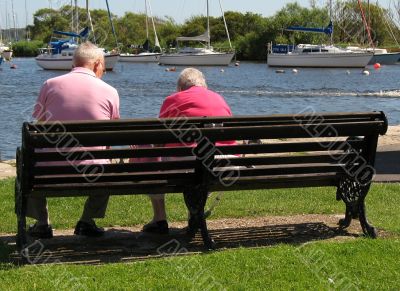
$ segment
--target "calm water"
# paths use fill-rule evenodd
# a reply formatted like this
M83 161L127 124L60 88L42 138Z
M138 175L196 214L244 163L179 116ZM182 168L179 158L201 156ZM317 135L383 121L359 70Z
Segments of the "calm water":
M277 74L274 69L269 69L265 63L243 63L238 67L224 67L221 73L221 67L205 67L200 69L205 73L209 87L223 95L236 115L258 114L297 113L311 106L317 111L384 111L388 115L390 124L400 124L400 65L383 67L379 72L369 68L371 75L363 76L360 69L300 69L297 75L288 70L283 74ZM0 150L2 159L14 158L16 146L20 144L20 128L23 121L31 119L30 115L41 85L47 79L66 72L45 71L36 66L35 59L13 59L18 69L12 70L6 62L0 66ZM123 118L148 117L156 117L164 97L174 92L176 81L180 68L175 72L166 72L164 67L153 64L134 64L118 63L114 72L108 72L103 79L118 89L121 100L121 114Z

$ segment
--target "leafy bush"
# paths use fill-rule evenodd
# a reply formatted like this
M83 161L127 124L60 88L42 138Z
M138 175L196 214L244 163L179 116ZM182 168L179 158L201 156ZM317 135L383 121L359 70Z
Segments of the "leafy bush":
M38 55L38 49L44 46L44 42L35 40L33 41L20 41L13 43L12 47L14 54L15 57L33 57Z

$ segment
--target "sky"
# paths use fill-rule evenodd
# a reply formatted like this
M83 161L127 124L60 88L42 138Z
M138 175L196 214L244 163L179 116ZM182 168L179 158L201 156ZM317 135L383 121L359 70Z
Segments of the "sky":
M46 8L51 7L55 9L61 6L71 3L71 0L0 0L0 27L5 28L6 24L6 14L8 14L8 20L9 26L13 27L12 9L12 5L14 6L16 27L25 27L26 23L32 24L34 12L41 8ZM150 0L153 15L160 17L170 16L174 18L177 23L182 23L186 19L194 15L206 14L206 0ZM224 11L235 11L244 12L248 11L260 14L264 16L270 16L290 2L296 1L294 0L221 0ZM133 12L144 12L144 0L109 0L109 3L111 12L120 16L128 11ZM213 16L220 16L221 12L218 0L210 0L210 14ZM105 0L89 0L91 10L96 8L106 9ZM296 0L300 5L308 7L310 0ZM380 0L379 3L387 8L391 0ZM323 5L327 0L316 0L317 5ZM82 7L86 5L84 0L78 0L78 4ZM371 0L372 3L377 1Z

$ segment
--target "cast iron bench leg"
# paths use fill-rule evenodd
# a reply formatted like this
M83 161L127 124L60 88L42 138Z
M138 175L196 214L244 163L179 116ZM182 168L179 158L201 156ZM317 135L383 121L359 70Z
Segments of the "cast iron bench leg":
M377 231L368 221L366 215L365 202L365 198L368 193L371 184L366 185L362 185L353 179L349 178L343 178L340 182L337 191L337 200L343 200L346 206L345 218L340 220L339 223L340 228L347 228L351 223L352 219L357 219L358 217L364 234L372 238L377 238Z
M20 251L25 247L27 243L26 230L26 211L25 213L26 205L26 199L23 195L20 186L16 179L15 184L15 196L16 194L15 201L15 211L17 215L17 227L18 227L16 239L17 250Z
M208 196L208 192L206 188L202 187L195 187L184 191L184 199L189 212L188 233L192 239L199 229L200 229L205 248L209 250L215 249L215 243L211 237L208 230L206 221L204 213L205 206Z
M359 218L361 226L365 235L370 237L373 238L377 238L378 235L377 232L376 228L371 225L368 221L367 217L366 216L366 208L364 200L364 198L360 201L359 202Z

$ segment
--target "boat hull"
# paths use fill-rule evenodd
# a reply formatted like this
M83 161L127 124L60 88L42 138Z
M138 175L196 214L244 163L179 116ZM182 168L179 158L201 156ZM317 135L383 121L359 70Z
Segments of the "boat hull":
M146 62L152 63L150 62L158 63L161 55L161 53L155 53L153 54L121 54L119 60L119 62L125 62L144 63L148 63Z
M4 50L1 54L4 59L7 60L11 60L13 52L14 51L8 50Z
M224 53L202 54L176 54L165 54L160 56L159 65L165 65L200 66L228 66L231 62L234 56L234 53Z
M369 65L374 65L372 64L378 63L382 65L393 65L397 63L400 58L400 53L386 53L382 54L375 54L369 63Z
M72 68L72 61L73 57L71 56L48 55L39 55L36 59L37 64L42 68L46 70L71 70ZM105 56L106 70L108 71L112 71L119 58L119 54L110 54Z
M325 68L363 68L367 66L371 59L373 55L372 53L307 53L301 54L297 53L283 54L278 54L274 53L268 55L268 66L273 67L302 67Z

